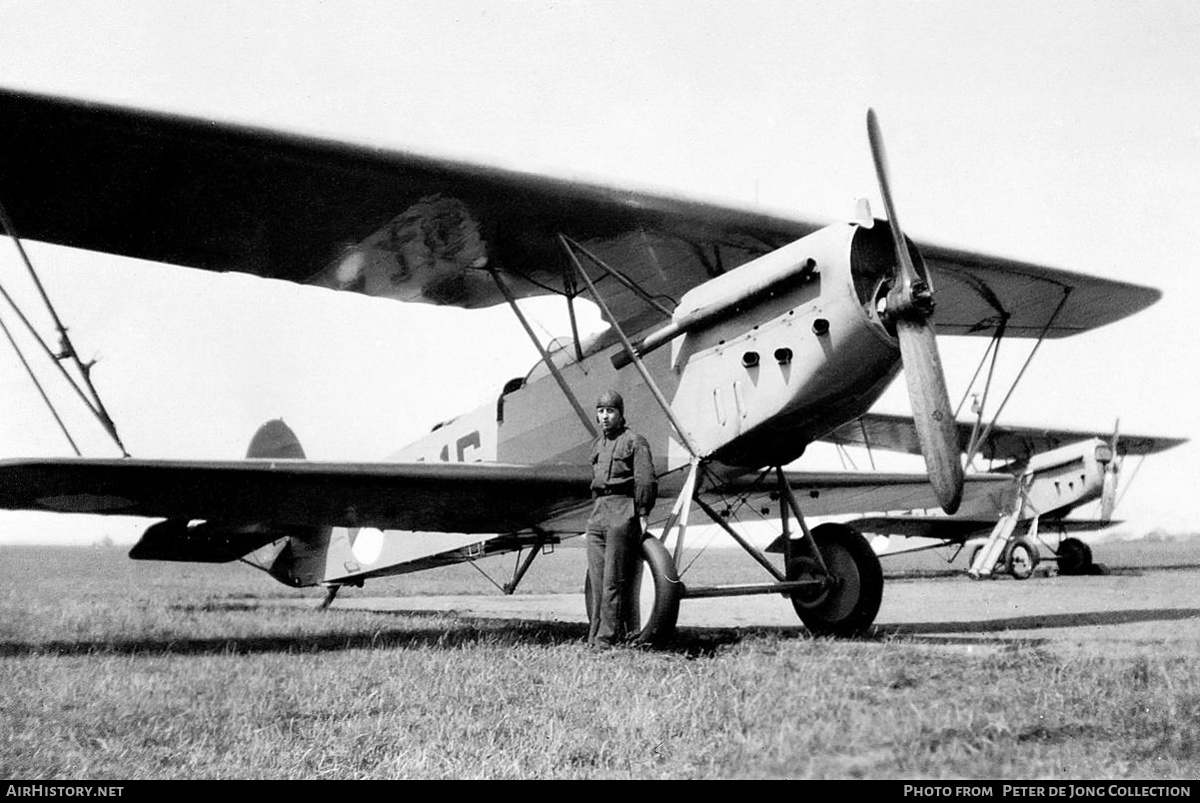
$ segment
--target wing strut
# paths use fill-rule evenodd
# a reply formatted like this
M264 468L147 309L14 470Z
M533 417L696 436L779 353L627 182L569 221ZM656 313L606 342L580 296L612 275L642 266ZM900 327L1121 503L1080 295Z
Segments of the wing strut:
M70 445L76 456L81 456L82 452L72 437L68 428L53 403L49 398L36 374L29 363L24 353L13 337L7 325L0 318L0 328L25 369L27 374L55 420L60 430Z
M1059 303L1055 310L1046 323L1005 395L988 425L984 429L982 433L973 433L973 437L968 447L964 464L969 466L978 450L990 435L995 424L1040 346L1044 341L1048 332L1067 302L1071 290L1068 286L1064 291Z
M582 362L584 358L575 310L574 301L578 294L578 290L573 271L570 265L564 265L562 270L564 291L572 334L573 345L577 362Z
M672 317L672 311L665 306L617 269L607 264L576 241L559 233L559 237L579 272L583 274L588 285L592 288L592 283L575 256L574 251L581 253L632 292L639 296L645 303L659 312L669 321ZM616 321L610 315L610 320Z
M60 339L60 350L58 354L53 353L6 290L0 286L0 294L54 364L91 413L100 423L125 457L130 457L117 431L115 423L108 413L90 377L92 363L82 363L66 329L44 288L4 205L0 201L0 225L13 242L45 307L52 319ZM75 365L87 390L87 394L61 364L64 359L70 359ZM75 451L80 453L68 433L67 437ZM55 417L63 425L57 413L52 410ZM17 348L10 335L10 342ZM20 359L25 362L23 354Z
M956 421L960 411L977 379L985 361L991 356L987 377L983 388L982 397L973 402L975 417L971 435L968 442L967 459L963 465L970 470L975 451L973 447L983 427L983 420L998 358L999 350L1007 325L1007 316L1000 323L995 334L991 339L970 381L966 387L954 414Z
M530 339L538 350L544 362L562 391L591 437L595 438L598 434L594 424L556 365L535 334L532 328L518 306L514 295L498 271L492 270L491 275Z
M871 466L872 470L876 470L876 465L874 459L873 452L870 439L867 434L865 426L861 417L858 420L860 431L864 440L864 443Z
M634 348L634 347L580 262L574 249L578 247L587 256L585 251L570 239L560 234L560 241L574 265L608 320L612 321L612 325L628 355L679 437L692 459L700 457L698 451L672 411L670 405ZM654 305L662 310L661 305Z

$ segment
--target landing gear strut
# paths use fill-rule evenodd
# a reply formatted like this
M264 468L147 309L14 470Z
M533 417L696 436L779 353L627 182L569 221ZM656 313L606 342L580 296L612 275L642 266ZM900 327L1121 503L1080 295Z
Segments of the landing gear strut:
M781 468L775 469L782 535L776 542L784 555L784 570L780 569L735 530L728 520L700 498L697 478L703 464L695 460L688 479L662 532L663 541L676 532L675 555L670 568L678 567L691 503L695 503L740 546L773 576L773 582L695 587L679 583L682 599L767 594L781 594L790 598L798 616L810 632L815 636L856 637L868 631L878 613L882 601L883 575L879 560L862 534L845 524L823 524L809 531L796 499ZM803 530L803 535L794 539L788 531L793 514ZM673 617L671 609L664 605L656 608Z

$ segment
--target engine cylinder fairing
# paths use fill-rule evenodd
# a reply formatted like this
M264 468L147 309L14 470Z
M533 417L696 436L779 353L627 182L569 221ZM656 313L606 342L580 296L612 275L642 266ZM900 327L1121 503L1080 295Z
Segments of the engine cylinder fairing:
M850 269L855 293L860 303L874 322L885 329L890 337L896 337L887 306L887 296L895 277L897 260L892 234L885 222L877 221L872 228L857 227L852 241L850 257ZM908 251L914 267L922 281L928 286L932 285L922 256L912 240L907 240Z

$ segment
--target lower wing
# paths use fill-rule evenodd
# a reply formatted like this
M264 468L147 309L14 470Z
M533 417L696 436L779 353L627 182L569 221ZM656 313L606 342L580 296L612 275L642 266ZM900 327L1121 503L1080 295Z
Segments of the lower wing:
M590 500L591 468L582 466L433 463L326 463L298 460L189 461L64 458L0 461L0 509L138 516L184 521L199 520L305 526L367 527L394 530L476 533L504 533L525 529Z
M846 523L866 534L874 535L927 538L953 543L963 543L972 538L986 536L996 525L996 519L923 516L899 516L893 517L882 516L859 518ZM1045 527L1057 532L1091 532L1111 527L1122 522L1109 520L1062 519L1044 523Z

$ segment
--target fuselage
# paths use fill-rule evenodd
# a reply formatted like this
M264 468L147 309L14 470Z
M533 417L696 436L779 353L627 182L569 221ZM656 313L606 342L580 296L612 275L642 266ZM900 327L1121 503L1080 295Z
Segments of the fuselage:
M429 433L390 457L397 461L494 462L516 464L570 463L585 466L597 431L594 402L605 390L616 389L624 396L627 423L649 440L662 491L670 495L680 484L693 452L708 461L714 475L740 473L797 459L809 443L867 411L899 371L899 348L875 309L893 273L894 251L886 226L833 225L702 284L681 298L671 319L624 335L631 340L653 342L656 331L674 333L640 359L671 409L669 419L635 364L630 364L618 332L611 328L575 347L572 343L553 351L522 377L509 381L494 402L435 426ZM378 530L333 528L324 557L299 567L270 555L271 572L290 583L353 582L358 578L403 572L444 558L447 563L492 550L504 533L489 536L428 533L424 539L390 538ZM545 523L544 532L564 534L580 532L579 510Z
M715 312L642 360L697 455L737 470L787 463L798 457L809 443L868 410L899 371L897 343L873 310L881 282L890 276L890 241L885 231L848 224L829 227L708 282L683 297L676 312L677 320L700 309ZM572 347L559 349L549 356L578 405L573 404L543 360L527 376L510 381L495 403L445 422L394 456L397 460L492 461L507 463L586 462L594 435L593 404L601 392L615 388L625 397L628 424L650 440L658 474L667 474L687 464L691 454L634 364L615 365L626 350L611 328L582 345L583 360ZM745 287L766 288L752 298L739 301ZM625 334L638 341L657 328Z

